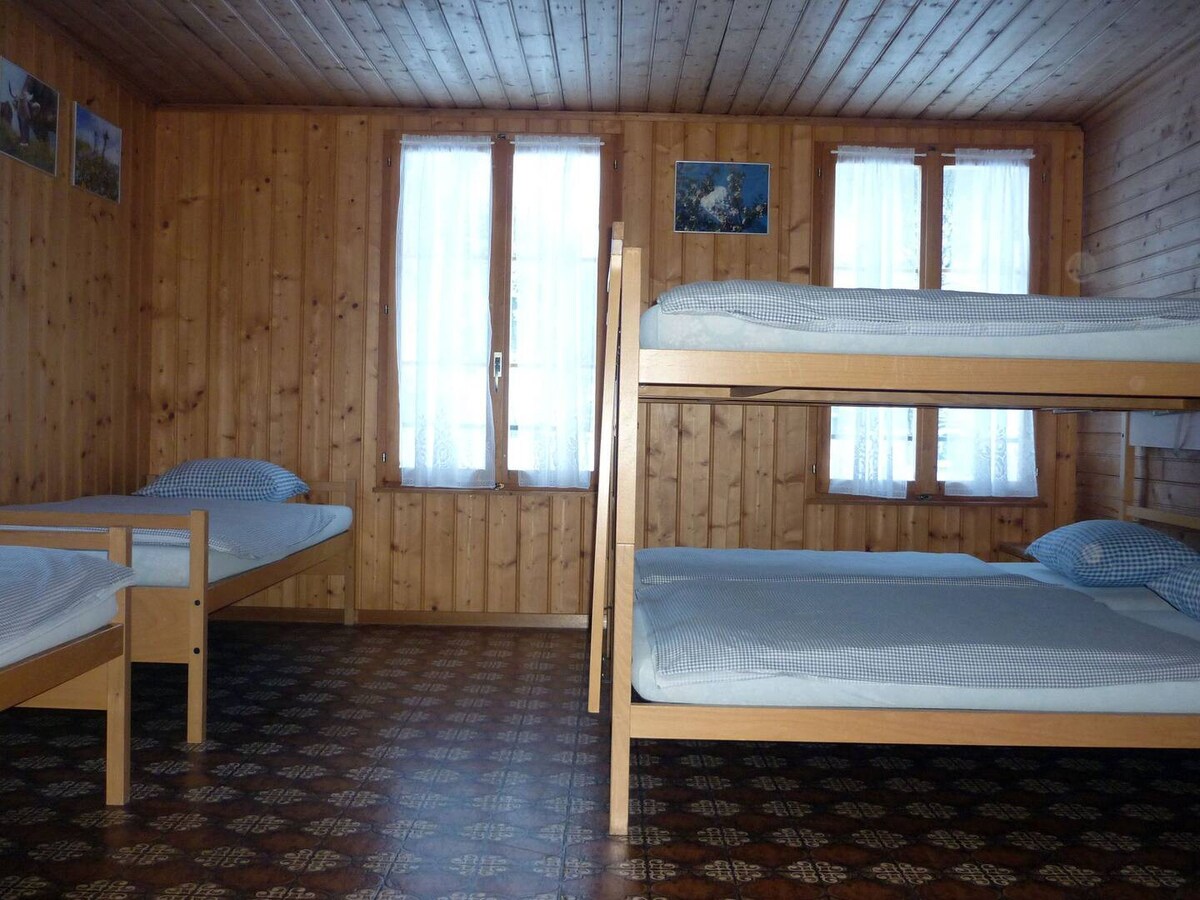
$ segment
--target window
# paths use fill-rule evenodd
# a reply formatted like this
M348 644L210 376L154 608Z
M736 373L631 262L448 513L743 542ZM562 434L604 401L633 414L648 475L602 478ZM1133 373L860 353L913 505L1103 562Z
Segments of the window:
M826 215L832 218L832 246L826 250L826 266L834 287L927 288L995 293L1027 293L1031 286L1031 150L925 149L845 146L830 150L833 189L824 196ZM823 413L821 434L829 434L822 465L822 488L829 493L900 499L1037 497L1034 413L1030 410L936 409L836 406Z
M395 202L394 263L385 274L383 327L388 341L381 397L385 432L380 463L380 482L412 486L490 489L510 485L545 488L588 488L595 458L596 361L601 233L607 233L602 139L584 136L404 135L390 192Z

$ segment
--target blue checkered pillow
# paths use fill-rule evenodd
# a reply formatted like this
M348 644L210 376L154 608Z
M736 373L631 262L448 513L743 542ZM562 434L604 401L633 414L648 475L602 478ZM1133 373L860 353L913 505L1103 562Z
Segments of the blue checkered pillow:
M1027 552L1047 567L1081 585L1092 586L1121 586L1144 585L1166 574L1177 567L1200 561L1200 555L1183 544L1161 533L1132 522L1109 520L1089 520L1061 527L1039 538L1029 545Z
M1182 612L1194 618L1200 619L1200 561L1174 569L1165 575L1146 585Z
M135 492L135 495L177 498L229 499L263 501L283 501L309 491L308 485L293 473L272 463L260 460L233 458L210 458L186 461L170 469L155 481Z

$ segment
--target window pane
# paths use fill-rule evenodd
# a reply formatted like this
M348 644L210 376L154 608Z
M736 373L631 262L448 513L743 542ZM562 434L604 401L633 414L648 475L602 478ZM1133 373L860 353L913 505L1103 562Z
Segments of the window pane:
M953 496L1009 497L1031 497L1037 495L1033 413L1029 410L941 409L939 413L937 479L945 483L945 494Z
M915 479L916 451L916 410L911 408L864 407L835 406L831 408L831 428L829 462L830 492L895 498L905 496L909 482Z
M943 289L1013 294L1029 292L1030 286L1029 189L1029 151L959 150L954 163L943 168L943 235L941 284Z
M495 447L489 382L490 332L491 148L489 138L405 136L402 144L396 266L401 473L404 483L425 486L493 486Z
M840 147L837 156L835 186L833 287L898 288L919 288L920 222L920 168L914 164L913 151L884 148Z
M510 305L509 468L518 471L520 484L547 487L588 487L595 453L596 311L599 237L600 143L594 139L519 137L516 143L513 165L512 276Z

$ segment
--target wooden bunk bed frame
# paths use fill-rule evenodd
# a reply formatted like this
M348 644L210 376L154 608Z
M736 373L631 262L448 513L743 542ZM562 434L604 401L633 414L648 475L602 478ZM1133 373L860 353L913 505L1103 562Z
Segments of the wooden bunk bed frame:
M15 706L47 708L102 710L106 712L105 797L106 805L125 805L130 793L130 661L129 588L117 591L117 611L111 623L97 630L0 668L0 710ZM129 566L132 552L130 528L113 527L95 532L27 531L0 531L0 544L74 550L105 550L112 562Z
M208 622L211 615L259 592L300 575L340 575L345 577L343 623L356 623L355 567L356 480L341 482L309 482L310 496L338 497L353 511L350 529L276 561L209 584L208 575L208 512L196 509L187 515L118 514L74 514L71 521L78 525L180 530L188 532L189 572L186 587L135 586L131 590L130 628L133 662L173 663L187 665L186 742L203 743L206 736L207 706ZM0 524L42 527L62 524L62 513L0 511Z
M695 396L745 401L770 391L769 401L855 402L862 392L871 392L872 402L943 402L947 405L1019 405L1042 408L1193 408L1200 397L1200 364L1107 362L1058 360L861 356L757 352L641 350L639 336L643 277L641 249L626 247L619 233L613 241L609 304L619 306L619 346L604 355L617 361L615 412L602 410L602 423L616 423L614 494L611 509L613 525L597 520L597 542L611 534L609 546L597 546L592 615L590 709L598 709L604 620L610 627L612 698L610 832L618 835L628 831L631 740L637 738L987 745L1200 748L1200 716L1168 714L1105 714L875 708L796 708L714 706L633 702L631 685L634 558L638 532L638 400ZM610 432L602 429L598 512L608 516L604 454ZM611 563L611 607L605 615ZM610 397L607 370L603 394Z

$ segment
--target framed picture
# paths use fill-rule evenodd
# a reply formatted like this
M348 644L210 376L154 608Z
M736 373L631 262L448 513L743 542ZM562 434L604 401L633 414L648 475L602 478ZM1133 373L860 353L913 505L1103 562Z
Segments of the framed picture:
M52 175L57 173L57 136L59 95L57 91L8 59L0 57L0 152Z
M74 131L72 183L109 200L119 203L122 150L122 130L77 102L74 105Z
M675 165L675 232L768 234L769 189L770 165L763 163L734 163L691 161L677 161Z

